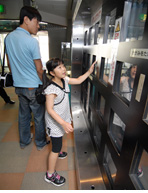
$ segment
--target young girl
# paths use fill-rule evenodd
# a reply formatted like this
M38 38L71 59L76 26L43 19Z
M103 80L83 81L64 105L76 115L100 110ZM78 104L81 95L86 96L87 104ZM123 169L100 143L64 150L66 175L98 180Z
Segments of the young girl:
M57 159L61 157L64 158L67 156L67 152L60 152L62 147L62 137L64 133L68 133L73 132L73 128L71 124L71 117L69 103L69 98L68 94L69 92L69 88L68 84L80 84L93 72L94 66L96 62L93 63L88 71L83 75L77 78L70 78L66 76L66 69L61 59L56 58L49 60L46 64L46 65L48 72L52 77L50 85L44 90L46 97L46 110L45 115L46 127L46 131L52 142L52 150L49 154L48 161L48 171L46 172L45 179L46 182L54 184L56 186L60 186L64 184L66 180L63 176L61 176L55 171Z

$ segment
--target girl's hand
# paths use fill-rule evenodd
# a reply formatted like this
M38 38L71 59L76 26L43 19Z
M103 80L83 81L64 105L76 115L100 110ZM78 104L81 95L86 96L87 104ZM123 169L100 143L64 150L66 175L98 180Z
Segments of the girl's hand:
M94 69L94 65L95 65L97 61L95 61L91 66L88 71L89 71L90 75L92 73Z
M62 126L64 129L66 133L74 132L72 131L74 130L70 123L64 121L64 124L63 122Z

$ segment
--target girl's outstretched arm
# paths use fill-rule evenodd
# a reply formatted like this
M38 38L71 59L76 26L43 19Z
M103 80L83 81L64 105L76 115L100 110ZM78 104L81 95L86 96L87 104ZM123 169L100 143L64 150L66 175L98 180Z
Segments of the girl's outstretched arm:
M70 85L76 84L80 84L85 81L88 77L93 71L94 69L94 65L96 64L96 60L91 66L88 71L84 74L80 76L77 78L69 78L69 80L68 84L72 84Z
M56 96L55 94L49 94L51 95L46 95L46 106L48 114L50 114L54 120L60 124L64 129L66 133L73 132L73 128L70 123L66 122L55 112L53 108L54 104L54 100Z

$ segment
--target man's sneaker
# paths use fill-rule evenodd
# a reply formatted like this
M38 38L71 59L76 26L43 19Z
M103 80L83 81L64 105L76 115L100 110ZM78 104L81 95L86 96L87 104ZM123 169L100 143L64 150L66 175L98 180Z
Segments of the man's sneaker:
M142 168L139 168L137 174L138 177L142 177L143 176L143 172Z
M67 152L60 152L58 156L59 159L63 159L67 157Z
M56 186L62 186L66 181L66 179L62 176L61 176L55 171L51 176L50 178L47 171L46 174L44 178L46 182L51 183Z

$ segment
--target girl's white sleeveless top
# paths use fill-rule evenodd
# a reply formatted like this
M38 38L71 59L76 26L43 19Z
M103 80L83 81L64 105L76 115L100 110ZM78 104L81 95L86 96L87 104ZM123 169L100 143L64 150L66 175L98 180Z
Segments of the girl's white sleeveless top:
M45 90L44 93L47 95L51 94L55 94L57 96L54 101L54 106L53 108L56 113L65 121L69 123L71 123L71 117L69 101L69 94L70 90L68 85L69 77L65 77L64 80L65 84L65 88L61 88L60 86L53 84L49 85ZM45 113L45 114L46 132L48 136L56 137L60 137L64 135L65 132L62 126L58 123L48 114L47 109Z

